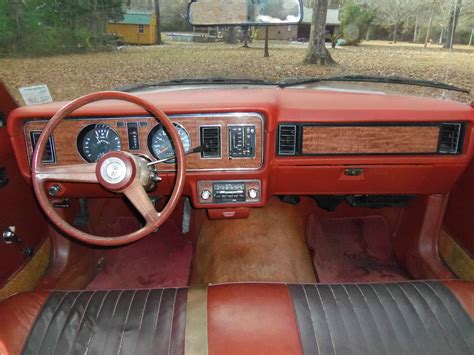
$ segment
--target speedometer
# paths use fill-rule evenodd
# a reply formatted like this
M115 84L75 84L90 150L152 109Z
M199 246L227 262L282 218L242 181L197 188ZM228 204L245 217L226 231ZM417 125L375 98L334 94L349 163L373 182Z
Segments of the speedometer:
M168 134L163 126L164 125L159 124L151 131L148 140L148 145L149 149L153 155L156 159L161 160L169 158L175 156L175 150ZM178 124L174 124L183 145L185 152L191 150L191 141L190 137L188 133L183 126ZM175 159L165 162L168 163L175 163Z
M77 143L78 149L82 157L89 162L96 162L103 156L109 152L121 150L121 141L118 133L109 126L104 124L93 124L84 128L79 135Z

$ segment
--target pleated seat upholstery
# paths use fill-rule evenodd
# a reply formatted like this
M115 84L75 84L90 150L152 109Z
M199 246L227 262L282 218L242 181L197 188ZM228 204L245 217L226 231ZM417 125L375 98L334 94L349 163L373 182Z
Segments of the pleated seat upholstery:
M28 293L14 296L0 304L0 354L172 354L197 353L190 338L201 343L200 353L227 354L474 354L474 283L457 281L446 282L428 281L384 284L354 284L338 285L232 284L208 286L202 306L188 300L192 288L148 290L55 292ZM195 339L193 327L186 327L191 308L204 306L208 313L195 324L203 324L206 339ZM203 343L207 350L202 352Z

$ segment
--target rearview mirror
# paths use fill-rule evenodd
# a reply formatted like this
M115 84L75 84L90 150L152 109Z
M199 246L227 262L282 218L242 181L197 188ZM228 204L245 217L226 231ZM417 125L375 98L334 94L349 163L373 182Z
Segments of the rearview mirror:
M196 26L215 26L236 25L240 26L253 25L288 25L299 24L302 20L303 16L301 0L192 0L188 8L188 18L191 25Z

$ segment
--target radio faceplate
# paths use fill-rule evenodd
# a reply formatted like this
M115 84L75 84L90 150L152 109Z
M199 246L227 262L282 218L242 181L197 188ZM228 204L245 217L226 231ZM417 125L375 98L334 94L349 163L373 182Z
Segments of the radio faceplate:
M240 180L238 181L199 181L197 184L198 201L202 204L240 204L257 203L261 201L261 180Z

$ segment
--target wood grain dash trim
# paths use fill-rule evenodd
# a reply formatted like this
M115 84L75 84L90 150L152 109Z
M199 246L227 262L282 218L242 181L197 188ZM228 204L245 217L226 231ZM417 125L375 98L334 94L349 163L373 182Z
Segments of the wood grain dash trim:
M418 154L437 153L439 140L440 127L436 126L392 126L382 127L348 126L305 126L303 132L302 153L311 155L336 154Z
M200 126L221 126L221 158L201 158L200 153L186 156L187 166L188 171L213 170L259 170L263 165L264 139L264 117L256 113L234 114L206 114L175 116L170 117L172 121L184 127L190 136L192 148L200 145ZM67 165L82 164L86 162L81 156L77 147L77 139L81 131L89 125L98 123L107 124L119 134L123 151L130 151L128 141L127 123L131 122L138 123L140 139L140 150L130 152L154 159L148 147L148 135L158 123L154 117L118 117L116 118L83 118L64 120L59 124L54 133L56 160L57 165ZM228 150L228 127L234 125L243 125L255 125L256 131L256 153L254 158L231 159ZM31 131L42 131L47 123L45 120L31 120L26 123L24 129L29 161L33 153L33 146L30 136ZM157 169L163 172L176 170L176 166L172 164L160 164Z

